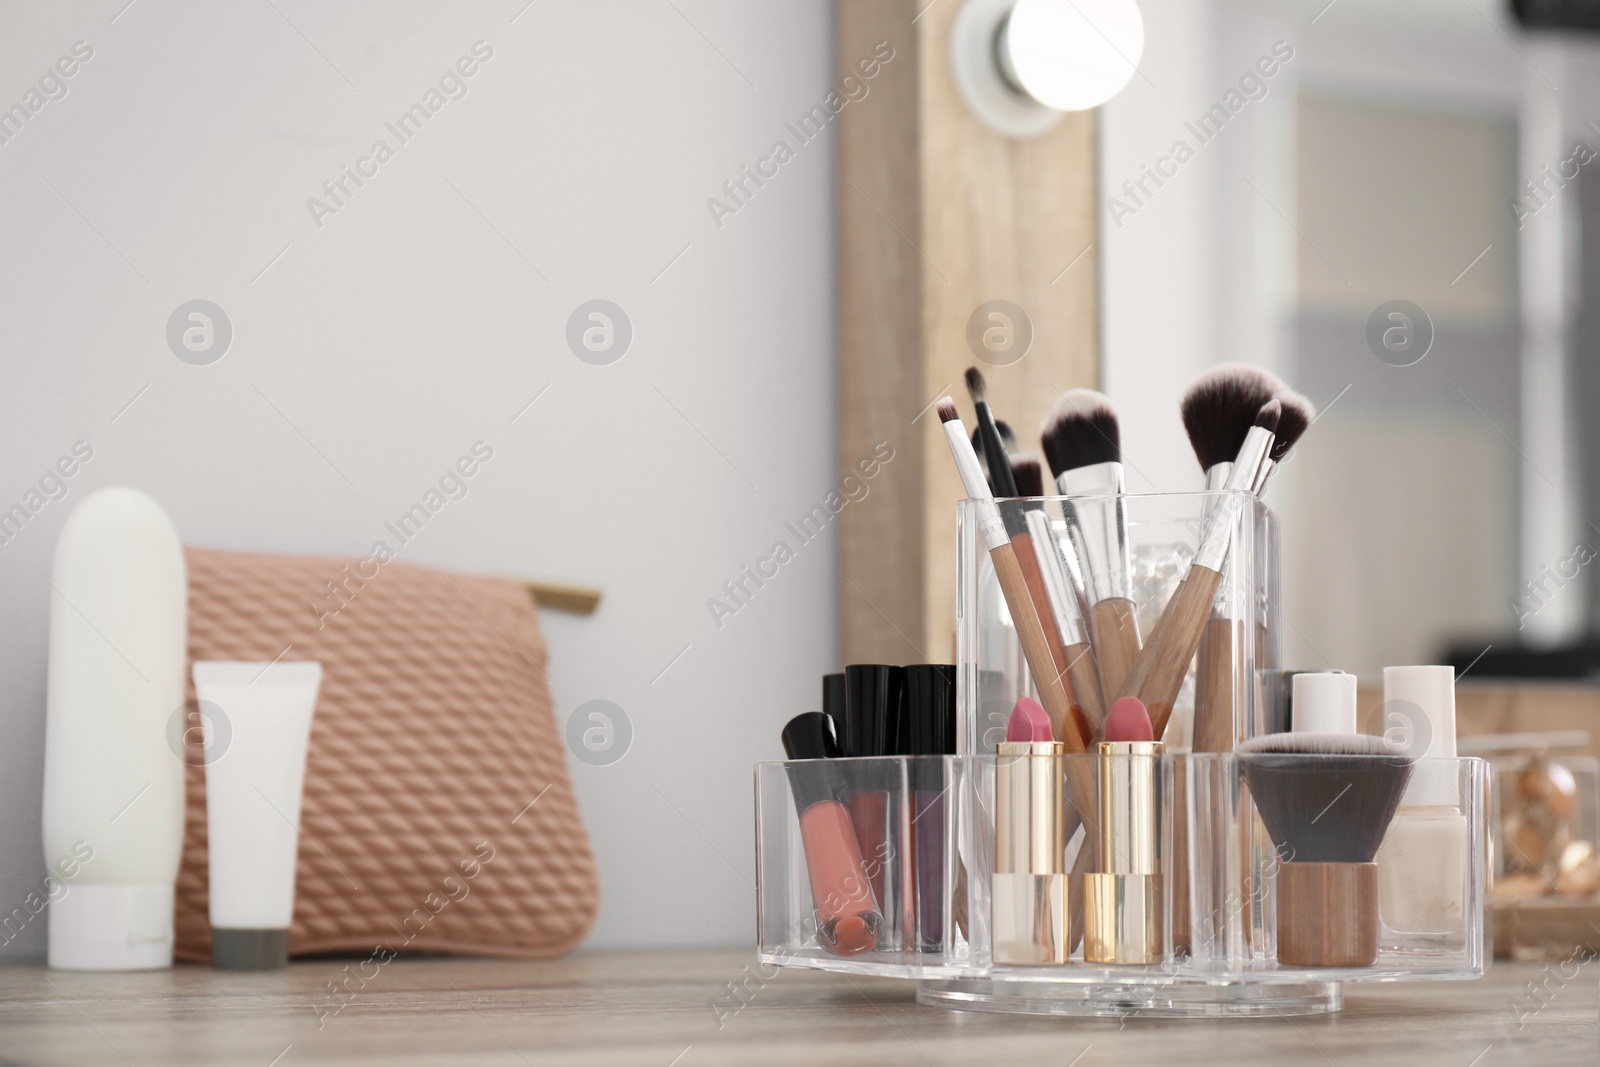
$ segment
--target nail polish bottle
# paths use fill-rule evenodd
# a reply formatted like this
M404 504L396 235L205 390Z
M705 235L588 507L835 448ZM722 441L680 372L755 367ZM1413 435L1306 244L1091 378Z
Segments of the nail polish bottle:
M1379 885L1380 943L1383 950L1408 955L1450 955L1464 950L1470 917L1468 913L1471 834L1460 791L1456 741L1453 667L1447 666L1407 666L1384 668L1384 725L1405 731L1398 747L1418 759L1413 776L1377 856Z

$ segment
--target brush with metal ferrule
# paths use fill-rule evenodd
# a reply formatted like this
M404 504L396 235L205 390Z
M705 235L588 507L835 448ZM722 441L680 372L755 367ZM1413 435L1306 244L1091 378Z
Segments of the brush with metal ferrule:
M1259 368L1231 363L1211 369L1188 388L1179 404L1183 422L1206 479L1207 491L1221 491L1231 477L1237 457L1263 404L1289 391L1279 378ZM1244 669L1239 653L1243 646L1243 604L1239 604L1225 570L1221 590L1202 632L1197 651L1193 749L1198 752L1231 751L1235 738L1234 696L1238 687L1235 675ZM1207 500L1204 515L1209 521L1217 501Z
M1117 415L1106 397L1092 390L1076 389L1064 393L1041 428L1041 441L1060 492L1069 498L1063 511L1084 578L1090 634L1103 685L1109 693L1119 690L1142 645L1132 593L1132 574L1124 499L1125 485Z
M1103 691L1086 624L1081 616L1068 574L1071 564L1053 530L1045 510L1037 509L1025 513L1033 545L1038 556L1051 610L1061 638L1073 708L1073 721L1086 746L1095 737L1104 718Z
M1263 495L1271 477L1295 446L1317 416L1316 409L1306 397L1292 391L1280 394L1278 398L1282 406L1282 413L1269 456L1260 469L1253 490L1258 497Z
M1046 623L1040 619L1017 559L1017 553L960 420L953 400L947 395L935 404L956 466L968 496L977 504L979 533L984 540L1031 675L1052 725L1053 735L1065 745L1068 753L1082 753L1086 748L1076 729L1072 727L1072 704L1064 676L1055 670L1044 628ZM1075 806L1087 829L1093 831L1097 797L1092 770L1068 760L1067 778L1070 802Z
M1207 517L1198 548L1181 585L1163 611L1152 641L1143 648L1119 695L1138 696L1149 711L1157 738L1161 737L1213 606L1233 529L1248 499L1257 474L1270 449L1282 405L1271 399L1259 409L1253 426L1246 434L1222 493Z
M976 367L969 367L965 373L965 381L976 412L977 433L983 443L983 455L988 467L989 476L996 497L1014 497L1018 495L1008 453L1001 435L992 409L988 401L987 385L983 375Z
M952 399L944 397L936 405L951 452L968 497L978 503L979 529L992 561L1030 671L1056 732L1066 744L1080 743L1076 751L1083 751L1076 730L1061 729L1071 718L1071 703L1061 674L1055 668L1044 629L1012 543L1012 537L985 480Z
M977 414L977 427L973 434L974 450L981 455L989 487L998 499L1030 495L1019 492L1011 451L1016 442L1015 436L996 419L987 398L987 385L983 375L975 366L966 371L965 380ZM1002 511L1002 518L1017 551L1017 560L1030 596L1042 623L1055 674L1059 678L1066 674L1067 662L1062 641L1051 614L1039 561L1021 507L1007 506Z
M1206 477L1206 490L1219 491L1227 484L1233 465L1262 405L1289 390L1281 380L1261 368L1240 364L1225 364L1213 368L1202 375L1186 390L1180 402L1182 420L1197 458Z
M1014 533L1013 542L1020 555L1032 550L1044 597L1034 603L1040 613L1057 669L1066 673L1074 723L1086 747L1091 743L1103 715L1101 683L1090 648L1087 627L1081 615L1070 570L1076 565L1063 553L1041 501L1027 499L1044 496L1042 462L1032 453L1014 453L1011 460L1026 530L1026 539Z
M1031 599L1042 623L1053 666L1058 676L1066 676L1069 693L1076 709L1082 701L1076 692L1077 682L1070 672L1070 657L1065 636L1066 632L1050 593L1051 583L1058 576L1045 573L1053 565L1052 552L1036 538L1029 517L1043 514L1043 503L1037 500L1024 499L1020 502L1007 504L1003 513ZM1017 497L1036 498L1043 494L1042 469L1039 457L1029 453L1020 453L1009 456ZM1093 735L1083 735L1086 746Z

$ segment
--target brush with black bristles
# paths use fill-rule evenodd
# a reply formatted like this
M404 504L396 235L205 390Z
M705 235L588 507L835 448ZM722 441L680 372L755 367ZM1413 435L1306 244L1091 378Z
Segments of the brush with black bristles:
M1106 698L1120 689L1140 651L1142 643L1132 593L1132 574L1124 500L1125 478L1121 460L1120 429L1115 409L1103 394L1087 389L1073 389L1063 394L1041 427L1041 442L1060 493L1069 498L1063 510L1085 585L1086 617Z
M943 397L935 405L968 498L978 502L979 534L983 537L1030 672L1057 737L1080 752L1084 745L1076 731L1062 728L1071 720L1071 700L1066 689L1065 670L1056 666L1048 632L1054 629L1053 619L1041 615L1036 605L1046 601L1035 552L1024 520L1021 524L1027 548L1024 552L987 483L951 397ZM1038 596L1031 586L1038 582Z
M1240 724L1235 721L1236 681L1245 672L1241 654L1248 605L1240 602L1236 588L1226 583L1197 648L1193 738L1192 747L1195 752L1230 752L1240 735ZM1284 458L1315 418L1315 410L1307 400L1264 372L1251 368L1229 367L1205 390L1191 389L1190 395L1200 395L1201 402L1185 409L1186 423L1191 412L1197 414L1197 422L1211 425L1238 420L1237 412L1221 413L1225 404L1215 398L1225 394L1228 404L1239 404L1239 397L1258 395L1260 389L1274 382L1279 389L1276 399L1282 409L1269 454L1261 463L1251 489L1259 497L1277 461ZM1231 470L1230 462L1217 462L1207 467L1208 489L1217 473ZM1258 627L1258 641L1265 641L1265 624Z
M1282 381L1262 368L1240 364L1224 364L1207 371L1186 390L1180 402L1182 420L1199 463L1206 476L1206 490L1220 490L1228 481L1232 463L1238 455L1262 405L1288 390Z
M989 464L983 440L981 428L975 428L971 435L971 441L993 492L995 484L989 470ZM1011 458L1018 448L1018 440L1010 426L1003 420L996 420L995 424L1007 457ZM1030 495L1019 492L1018 495ZM1015 472L1013 468L1013 476L1015 479Z
M1028 589L1044 629L1055 671L1065 678L1075 723L1083 721L1085 697L1078 693L1082 669L1074 670L1072 649L1079 617L1058 600L1057 588L1064 580L1060 565L1059 546L1055 546L1041 503L1036 498L1043 495L1042 465L1036 454L1015 452L1016 439L1004 422L997 422L1012 476L1014 496L1024 500L1000 503L1002 514L1017 551ZM1098 706L1099 695L1097 691L1088 705L1091 710ZM1086 746L1094 734L1080 732Z
M1258 475L1254 489L1258 497L1263 495L1271 476L1292 450L1317 416L1316 408L1305 396L1292 391L1286 391L1277 396L1282 405L1282 413L1272 448Z
M977 434L982 443L982 454L988 465L990 478L996 497L1013 497L1018 496L1007 449L1000 434L994 413L988 401L987 384L982 373L974 366L965 371L965 382L976 412Z
M1029 591L1044 627L1054 668L1059 677L1066 678L1069 663L1064 637L1050 603L1041 560L1047 557L1034 542L1026 517L1031 506L1003 502L1000 509L1022 566ZM965 381L977 414L974 444L984 458L990 487L997 498L1014 498L1028 495L1019 492L1010 454L1017 444L1014 434L997 419L988 400L986 379L977 367L969 367L965 374Z
M978 529L989 555L1039 698L1050 719L1054 737L1062 742L1070 755L1085 752L1085 743L1077 730L1072 727L1072 704L1064 672L1056 670L1046 632L1051 623L1041 618L1018 557L1019 552L989 488L952 399L946 395L935 405L954 461L968 498L977 503ZM1067 760L1066 775L1071 798L1092 837L1099 795L1089 761Z
M1082 577L1076 574L1075 554L1064 552L1042 503L1035 500L1024 505L1024 516L1041 572L1048 602L1045 609L1051 613L1058 632L1072 699L1074 721L1086 746L1094 739L1105 716L1101 681L1091 649L1088 627L1082 615L1077 591L1082 585ZM1014 453L1011 458L1018 494L1024 498L1046 496L1041 460L1034 453Z
M1288 733L1258 737L1239 746L1239 761L1252 798L1281 861L1276 876L1278 963L1293 966L1371 966L1377 959L1379 930L1377 864L1373 862L1411 777L1414 761L1393 751L1384 738L1358 734Z
M1221 581L1221 572L1234 529L1260 465L1269 452L1282 405L1272 398L1260 407L1233 463L1224 491L1209 512L1197 549L1186 575L1162 612L1149 643L1143 647L1118 696L1136 695L1149 710L1157 738L1161 737L1204 630Z

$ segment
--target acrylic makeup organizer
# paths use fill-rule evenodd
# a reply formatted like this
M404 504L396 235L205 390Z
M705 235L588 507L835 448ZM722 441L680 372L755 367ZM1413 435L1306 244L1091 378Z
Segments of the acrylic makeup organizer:
M1468 831L1467 863L1461 877L1459 921L1423 940L1382 927L1377 962L1365 967L1293 967L1277 962L1276 878L1279 861L1244 783L1244 755L1189 753L1187 723L1193 707L1194 667L1177 701L1156 775L1163 873L1163 961L1146 966L1086 964L1079 937L1066 965L1000 966L993 962L990 907L995 847L995 749L1014 701L1033 689L982 539L976 533L976 505L961 505L957 627L961 754L824 760L856 830L867 880L860 893L876 905L883 920L875 948L838 956L818 943L816 909L788 771L794 764L767 762L756 767L758 954L763 964L916 980L919 1002L962 1009L1075 1016L1238 1017L1319 1014L1340 1011L1346 982L1471 979L1485 973L1489 767L1482 759L1418 760L1417 770L1455 781ZM1243 623L1233 659L1233 719L1239 741L1286 728L1279 644L1279 558L1277 517L1253 498L1239 516L1218 597ZM1145 641L1185 569L1220 493L1124 496L1135 602ZM1066 544L1060 497L1041 498L1054 535ZM1094 774L1099 758L1091 753L1067 757L1069 774ZM1071 910L1081 912L1082 878L1071 879Z

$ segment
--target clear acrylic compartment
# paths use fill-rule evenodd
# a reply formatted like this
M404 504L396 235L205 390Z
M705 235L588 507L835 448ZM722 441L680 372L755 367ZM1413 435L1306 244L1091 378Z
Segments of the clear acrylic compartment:
M1229 618L1234 626L1206 634L1207 647L1217 648L1206 691L1231 695L1232 721L1223 728L1235 743L1288 726L1274 722L1281 714L1280 616L1273 605L1278 604L1281 567L1277 516L1258 499L1248 496L1239 507L1216 599L1217 615ZM959 525L956 630L963 729L957 734L961 753L992 753L1016 699L1036 691L979 527L979 502L964 500L958 504ZM1072 498L1070 505L1081 517L1120 508L1126 536L1129 573L1125 588L1143 641L1148 641L1162 612L1187 571L1208 522L1230 495L1218 492ZM1068 528L1069 499L1058 496L997 501L1003 515L1041 512L1064 562L1074 556ZM1197 656L1176 699L1167 741L1187 748L1191 740L1197 683L1201 680ZM1092 590L1077 599L1084 618L1095 610ZM1228 637L1226 650L1213 638Z
M966 764L954 756L906 756L760 763L756 766L758 950L763 962L878 975L919 977L962 972L954 963L965 951L953 915L966 909L956 895L966 888L957 871L959 802L971 791L964 781Z
M1162 885L1155 962L1135 965L1086 963L1082 933L1083 877L1069 879L1072 957L1065 965L1003 965L994 963L995 776L1003 757L896 757L757 764L758 952L765 964L924 980L919 998L956 1007L1063 1014L1232 1015L1316 1013L1339 1010L1342 982L1475 978L1486 968L1483 924L1490 842L1485 834L1489 767L1479 759L1417 761L1458 780L1465 856L1457 884L1459 920L1446 936L1413 946L1391 941L1384 867L1379 863L1380 916L1385 920L1376 962L1362 967L1288 966L1277 961L1277 880L1283 864L1256 811L1243 776L1247 756L1176 754L1159 757L1153 811ZM828 948L819 932L828 918L864 901L882 918L873 946L857 953ZM816 773L822 763L831 779L830 818L810 818L803 836L793 773ZM1134 757L1079 755L1062 758L1062 797L1073 796L1070 775L1084 775L1098 784L1106 760ZM846 836L861 862L859 875L817 877ZM1061 868L1069 871L1083 837L1074 834ZM1186 839L1187 859L1173 847Z
M1478 978L1486 966L1489 765L1478 759L1420 761L1414 773L1457 782L1458 808L1397 814L1412 865L1419 842L1436 869L1455 863L1445 899L1401 900L1411 910L1390 923L1392 883L1379 863L1380 942L1375 963L1360 967L1287 966L1277 959L1278 882L1282 861L1252 801L1236 743L1287 728L1277 612L1280 562L1277 518L1257 498L1228 500L1238 510L1211 620L1228 620L1194 658L1172 704L1167 747L1153 776L1161 880L1159 953L1152 964L1085 963L1080 925L1073 929L1071 961L1058 965L996 965L993 937L996 747L1017 697L1037 694L969 500L961 504L957 618L959 728L957 757L889 757L825 761L839 809L831 819L849 826L865 868L875 854L883 870L862 872L883 915L883 935L871 950L844 956L819 941L819 912L797 812L794 763L761 763L757 769L759 951L765 963L919 979L919 1001L961 1008L1066 1015L1268 1016L1338 1011L1344 982ZM1146 641L1188 568L1207 522L1224 506L1220 492L1073 500L1081 517L1120 508L1129 550L1131 611ZM1068 547L1065 497L998 502L1002 513L1032 511L1031 528ZM1102 756L1092 752L1062 759L1063 797L1097 796ZM1196 690L1203 693L1205 736L1225 751L1190 753ZM1100 867L1086 860L1069 879L1069 911L1080 919L1085 895L1082 871ZM1433 930L1406 929L1420 915L1453 914ZM1067 848L1061 867L1071 871L1081 834ZM943 797L935 815L926 812L929 795ZM1080 820L1067 816L1069 837Z

